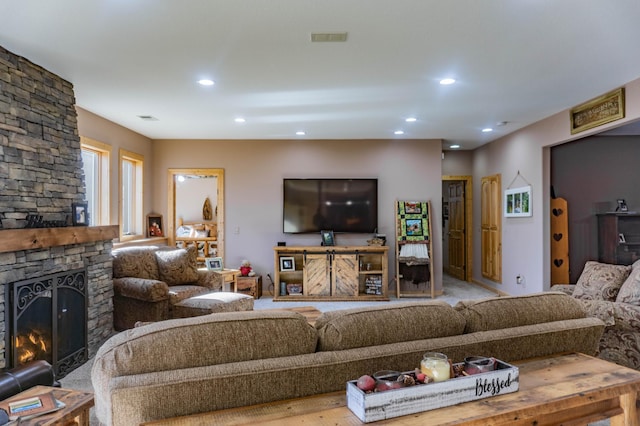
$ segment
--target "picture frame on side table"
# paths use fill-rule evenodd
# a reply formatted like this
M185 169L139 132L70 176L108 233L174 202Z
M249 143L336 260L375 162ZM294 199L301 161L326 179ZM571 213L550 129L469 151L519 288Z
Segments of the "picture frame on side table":
M295 261L294 257L280 257L279 261L280 265L280 271L283 272L291 271L295 271Z
M89 222L88 213L88 203L72 203L72 222L74 226L88 226Z
M205 264L207 268L207 270L214 271L222 271L223 269L223 259L220 257L214 257L210 258L205 258Z
M514 188L505 190L504 211L504 217L528 217L532 216L531 203L531 186L525 186L527 187Z
M322 230L321 233L322 241L322 245L325 246L335 246L334 233L332 230Z
M164 233L162 219L162 215L156 214L147 214L147 237L163 237Z

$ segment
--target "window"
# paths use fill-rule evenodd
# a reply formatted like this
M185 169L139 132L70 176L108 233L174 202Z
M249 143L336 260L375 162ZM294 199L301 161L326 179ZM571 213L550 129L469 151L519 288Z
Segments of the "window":
M108 225L110 223L109 212L109 198L110 190L109 169L111 150L111 146L85 137L81 137L81 148L86 192L85 196L88 204L88 217L90 226Z
M121 234L120 239L123 241L138 238L144 237L143 212L143 201L142 197L143 189L143 156L129 151L120 150L120 230Z

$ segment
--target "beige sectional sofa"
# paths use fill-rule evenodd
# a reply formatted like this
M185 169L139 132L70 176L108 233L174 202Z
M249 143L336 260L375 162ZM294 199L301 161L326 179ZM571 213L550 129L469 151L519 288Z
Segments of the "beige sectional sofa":
M142 422L346 389L346 381L384 369L409 370L418 366L424 352L441 351L457 362L470 355L494 356L507 362L568 351L595 354L604 325L600 320L586 317L579 301L561 292L548 292L520 297L507 297L461 302L454 307L439 301L389 304L359 309L350 309L323 313L312 327L299 313L273 310L224 313L158 322L122 332L108 340L97 352L92 372L97 416L102 423L110 425L136 425Z

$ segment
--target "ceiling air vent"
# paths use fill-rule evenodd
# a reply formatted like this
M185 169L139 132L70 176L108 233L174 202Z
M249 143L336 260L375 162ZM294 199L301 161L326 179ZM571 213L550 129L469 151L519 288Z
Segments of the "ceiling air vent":
M138 119L139 118L144 121L157 121L159 120L155 117L150 115L138 115Z
M347 42L347 32L338 32L334 33L311 33L311 42Z

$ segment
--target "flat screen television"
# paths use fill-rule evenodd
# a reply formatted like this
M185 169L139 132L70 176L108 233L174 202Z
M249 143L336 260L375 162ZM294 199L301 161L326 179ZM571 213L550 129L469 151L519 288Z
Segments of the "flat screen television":
M342 233L374 233L377 229L378 216L377 187L377 178L345 179L288 179L283 180L283 233L314 233L323 230L329 230Z

